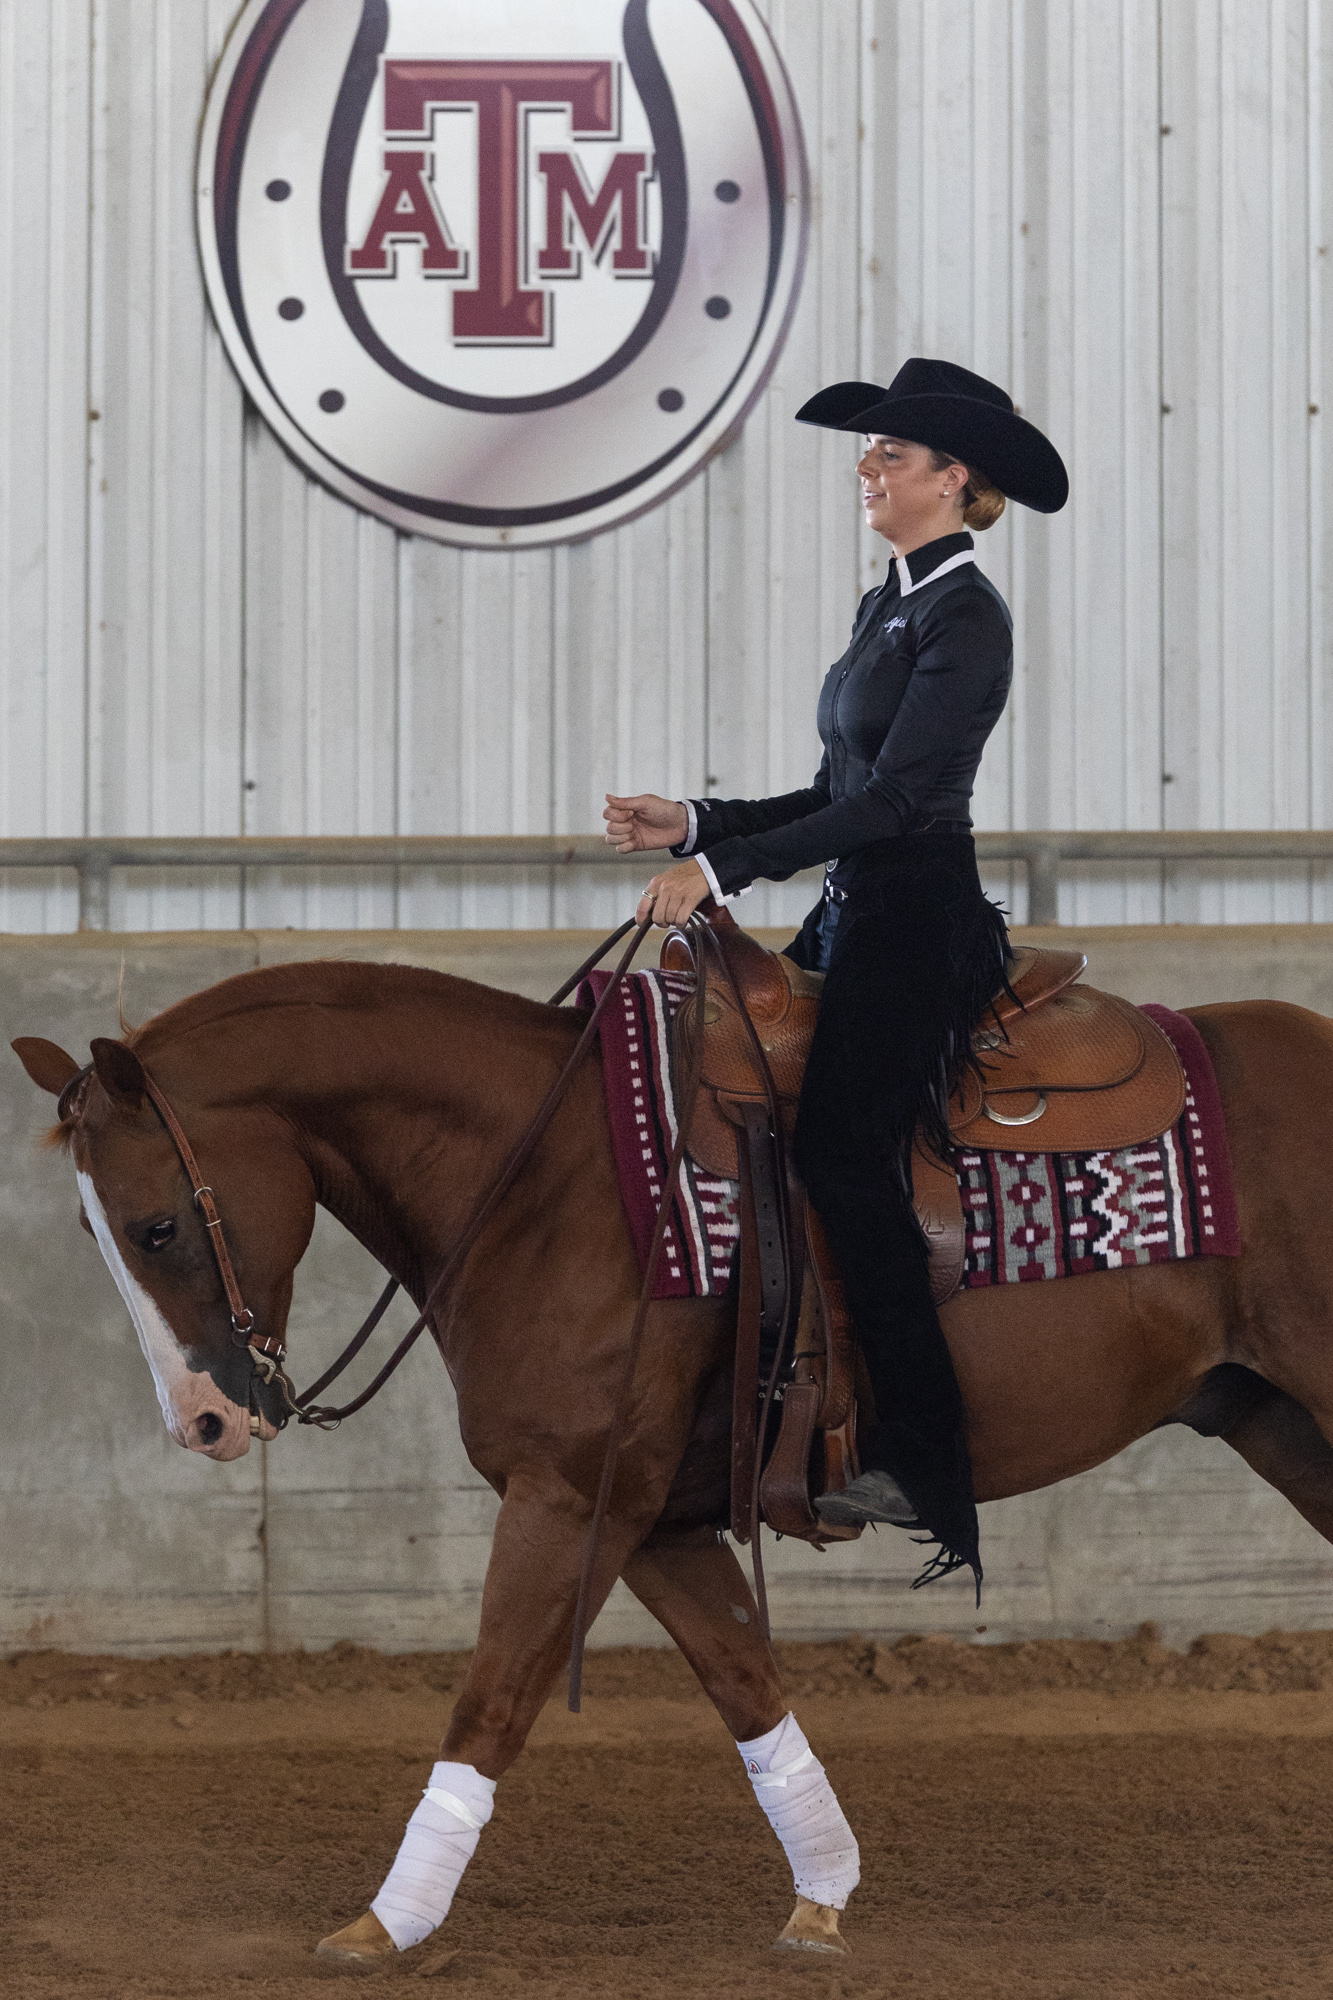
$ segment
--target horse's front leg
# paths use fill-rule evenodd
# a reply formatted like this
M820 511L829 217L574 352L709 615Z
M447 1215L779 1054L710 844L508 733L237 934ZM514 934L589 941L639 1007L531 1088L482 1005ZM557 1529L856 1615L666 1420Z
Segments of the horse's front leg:
M388 1876L365 1916L318 1944L321 1956L370 1963L420 1943L442 1922L492 1811L496 1782L516 1759L554 1682L569 1658L576 1600L589 1525L588 1504L567 1488L541 1487L514 1480L499 1510L482 1603L478 1644L427 1785ZM627 1520L611 1515L602 1528L592 1607L595 1615L648 1524L643 1518Z
M838 1915L859 1880L859 1848L827 1777L785 1702L775 1662L747 1582L731 1548L708 1529L691 1536L652 1538L632 1556L624 1571L625 1583L666 1629L690 1663L735 1740L755 1793L786 1853L797 1894L796 1907L774 1948L833 1953L849 1951L838 1929Z

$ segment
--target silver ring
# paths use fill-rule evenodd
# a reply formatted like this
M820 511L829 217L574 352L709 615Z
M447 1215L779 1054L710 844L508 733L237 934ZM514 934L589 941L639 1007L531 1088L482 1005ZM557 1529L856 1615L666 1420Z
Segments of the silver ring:
M1003 1114L994 1109L989 1100L983 1100L983 1113L991 1122L1006 1127L1020 1127L1034 1123L1042 1117L1047 1109L1047 1098L1045 1093L1039 1091L1037 1104L1033 1110L1022 1114L1014 1115Z

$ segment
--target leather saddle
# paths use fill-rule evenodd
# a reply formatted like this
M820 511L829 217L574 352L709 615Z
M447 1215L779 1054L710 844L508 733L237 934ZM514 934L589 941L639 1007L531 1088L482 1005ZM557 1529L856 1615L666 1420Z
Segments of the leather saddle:
M732 1464L732 1533L747 1542L760 1514L776 1529L820 1545L859 1534L818 1521L809 1494L840 1487L856 1476L857 1353L842 1293L818 1220L785 1158L824 979L765 949L723 910L706 903L699 915L711 933L702 1025L694 996L685 999L675 1015L675 1074L689 1076L700 1030L704 1046L687 1150L706 1171L740 1180L742 1221ZM1123 999L1079 984L1087 959L1078 951L1019 948L1006 989L997 994L972 1043L981 1075L966 1072L950 1104L950 1135L958 1149L1087 1153L1115 1150L1156 1137L1180 1119L1187 1086L1174 1046L1149 1018ZM915 1207L931 1246L932 1291L941 1305L960 1288L965 1251L962 1206L953 1162L936 1159L918 1140L913 1161ZM669 932L660 959L666 970L692 972L706 941L693 927ZM781 1423L765 1463L769 1412L780 1401ZM760 1375L766 1368L770 1384L761 1399Z

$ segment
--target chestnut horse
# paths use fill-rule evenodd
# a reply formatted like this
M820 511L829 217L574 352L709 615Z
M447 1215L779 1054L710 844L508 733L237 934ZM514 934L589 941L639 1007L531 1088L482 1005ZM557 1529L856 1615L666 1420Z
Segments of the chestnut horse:
M182 1002L118 1042L97 1042L92 1080L60 1134L75 1156L84 1210L134 1317L170 1431L186 1447L225 1462L249 1449L252 1387L264 1438L275 1437L279 1408L232 1337L217 1267L173 1144L142 1089L145 1070L171 1101L215 1194L246 1300L266 1333L284 1331L297 1267L321 1203L422 1303L483 1191L570 1055L584 1017L428 971L350 963L306 963L248 972ZM978 1500L1029 1492L1093 1466L1170 1420L1223 1437L1323 1534L1333 1540L1333 1171L1333 1024L1298 1007L1255 1001L1193 1012L1216 1069L1232 1151L1244 1253L960 1294L941 1315L965 1399ZM454 1384L467 1456L501 1496L474 1660L449 1721L441 1756L497 1780L515 1759L569 1652L576 1590L641 1277L619 1194L595 1053L433 1317L433 1333ZM733 1736L744 1742L776 1730L786 1712L777 1670L737 1560L715 1530L726 1517L733 1306L710 1298L653 1305L600 1549L595 1605L619 1575L683 1650ZM784 1939L838 1950L836 1910L802 1897ZM58 1094L78 1066L53 1044L28 1040L19 1050L34 1082ZM371 1915L339 1935L349 1956L393 1948Z

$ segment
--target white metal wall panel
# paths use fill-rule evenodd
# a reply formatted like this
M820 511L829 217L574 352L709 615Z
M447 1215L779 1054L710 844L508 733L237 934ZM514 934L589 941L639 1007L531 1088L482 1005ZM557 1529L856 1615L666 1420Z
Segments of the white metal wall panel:
M547 549L505 554L422 550L414 569L435 618L418 617L415 584L412 604L417 647L407 676L412 704L410 734L404 742L405 832L518 833L550 831L553 560ZM404 889L403 923L503 927L550 923L550 888L543 880L497 878L492 871L477 871L473 877L418 878Z
M402 541L385 525L350 508L307 479L253 413L245 429L245 526L244 831L269 834L342 834L394 831L397 816L399 588ZM336 923L391 926L395 920L394 884L381 871L352 879L336 872L311 870L280 877L275 870L251 874L245 883L244 922L269 927L317 927Z
M555 551L552 562L555 650L549 742L552 750L551 831L600 827L605 792L700 788L704 764L707 625L705 542L708 487L697 480L658 511L603 537ZM625 914L625 883L586 881L556 882L551 907L556 924L618 922Z
M775 378L739 436L673 501L609 536L552 551L466 554L397 535L310 484L245 404L207 315L192 234L193 155L199 107L236 0L0 0L0 369L7 419L0 455L0 654L6 733L0 768L0 826L11 832L568 832L596 827L604 788L758 793L806 782L818 758L812 708L822 671L843 645L858 591L883 575L884 550L859 525L854 443L791 423L811 388L845 373L885 380L909 352L944 353L1004 382L1067 453L1074 504L1053 521L1011 509L980 554L1016 614L1015 694L981 772L976 817L990 827L1306 826L1329 823L1326 581L1330 573L1329 281L1332 0L769 0L765 10L796 83L811 157L813 216L805 291ZM140 926L610 923L625 896L608 878L310 875L121 883L112 921ZM1077 921L1328 917L1330 890L1306 871L1198 871L1171 882L1150 867L1067 882L1061 911ZM73 923L71 886L19 876L0 887L0 924L54 930ZM750 921L794 919L807 893L795 884L749 898ZM993 885L1024 909L1022 871Z
M1163 41L1165 526L1167 557L1164 602L1167 825L1298 827L1325 823L1327 746L1315 733L1327 666L1323 621L1314 617L1315 582L1327 578L1325 367L1318 332L1328 280L1326 118L1330 10L1306 0L1271 0L1263 6L1225 3L1214 9L1166 8ZM1282 871L1212 871L1168 891L1168 915L1185 920L1300 920L1327 909L1324 892L1313 907L1304 869Z
M1047 313L1041 313L1030 274L1026 322L1046 334L1027 369L1031 412L1067 449L1073 504L1055 521L1025 520L1029 575L1042 580L1025 607L1029 723L1046 707L1058 721L1040 760L1028 759L1028 794L1015 802L1030 823L1112 828L1161 824L1159 543L1159 113L1153 79L1157 46L1156 8L1142 0L1093 0L1074 9L1054 1L1043 8L1045 102L1061 111L1042 134L1044 174L1028 176L1029 205L1045 210ZM1161 915L1156 870L1148 880L1073 884L1064 891L1065 920L1100 922L1153 921ZM1029 101L1025 143L1040 123L1041 99Z
M240 831L243 398L210 326L192 246L193 202L189 171L201 97L231 9L172 0L95 0L80 11L94 54L95 137L90 181L94 227L86 295L91 345L88 390L96 456L88 496L91 594L87 670L90 748L84 805L87 830L144 834ZM113 897L113 923L143 929L230 925L239 919L235 881L170 874L120 883Z
M10 835L83 831L85 730L87 366L87 297L91 78L86 0L0 0L0 385L5 411L0 433L0 669L5 737L0 764L0 826ZM67 929L75 922L71 888L20 873L0 886L0 922L9 927Z

